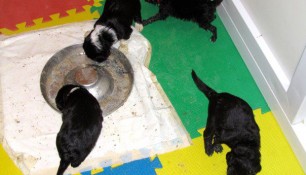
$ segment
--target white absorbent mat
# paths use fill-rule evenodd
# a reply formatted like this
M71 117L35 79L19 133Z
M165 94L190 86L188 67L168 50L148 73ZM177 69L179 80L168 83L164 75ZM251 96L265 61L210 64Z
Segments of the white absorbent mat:
M82 43L86 32L92 29L93 21L71 24L46 30L33 32L9 38L3 39L0 44L0 108L1 115L0 124L0 137L3 141L3 146L13 160L24 174L38 175L55 174L60 161L55 144L56 135L61 125L61 114L52 109L46 102L41 94L40 87L40 75L45 64L56 52L68 46ZM190 145L190 138L171 104L154 76L147 67L151 54L151 45L139 32L135 31L127 42L127 47L119 48L128 58L134 70L134 84L130 95L125 103L118 109L109 115L104 117L103 128L97 144L85 161L77 168L69 167L65 173L74 173L89 170L93 168L109 166L115 164L120 164L182 148Z

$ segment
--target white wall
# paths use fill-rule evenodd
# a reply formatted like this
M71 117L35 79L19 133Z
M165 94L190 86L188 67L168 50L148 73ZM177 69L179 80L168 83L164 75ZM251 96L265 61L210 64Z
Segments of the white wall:
M300 58L301 58L303 50L306 45L306 0L241 0L241 2L246 9L256 26L259 30L276 58L280 66L284 72L289 81L290 81L293 75Z
M306 174L306 78L306 48L302 55L306 42L306 0L293 0L289 1L279 0L224 0L218 9L218 13L229 34L257 84L292 148Z

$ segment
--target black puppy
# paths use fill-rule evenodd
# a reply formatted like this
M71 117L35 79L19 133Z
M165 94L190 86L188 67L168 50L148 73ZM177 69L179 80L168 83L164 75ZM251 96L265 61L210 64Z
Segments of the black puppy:
M86 36L83 44L83 48L87 56L93 60L98 62L102 62L106 60L110 54L110 50L112 45L116 42L121 39L125 40L129 39L132 32L131 26L134 20L136 23L136 29L141 30L142 28L141 7L140 0L106 0L103 13L94 25L94 29Z
M215 14L216 8L222 1L223 0L188 0L190 1L182 0L145 0L148 2L159 6L159 12L155 15L146 20L143 21L143 25L146 25L158 20L165 20L167 17L172 16L181 19L195 22L202 28L206 30L208 30L212 32L211 41L215 42L217 38L217 28L210 23L216 18Z
M57 175L62 175L69 165L71 164L72 167L78 167L82 163L93 148L100 134L102 127L103 118L101 109L99 104L95 97L89 93L86 89L80 86L72 85L64 85L59 91L56 97L56 103L57 107L62 113L62 125L56 139L56 144L61 161L58 170Z
M223 143L229 146L231 150L226 156L228 166L227 173L229 175L254 175L261 170L260 159L261 156L260 151L260 141L259 128L255 121L252 109L244 100L228 93L218 93L209 87L197 77L196 73L192 69L192 77L196 85L205 95L209 99L207 126L203 134L206 154L210 156L215 152L222 152L222 148L221 144Z

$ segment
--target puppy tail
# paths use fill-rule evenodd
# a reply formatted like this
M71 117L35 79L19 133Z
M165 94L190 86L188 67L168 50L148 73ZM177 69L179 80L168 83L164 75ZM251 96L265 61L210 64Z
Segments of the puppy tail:
M191 72L193 80L200 91L202 91L208 99L210 99L218 93L212 89L208 86L201 80L199 78L196 74L194 70L192 70L192 74Z
M57 173L57 175L63 175L65 171L68 167L70 163L61 159L59 167Z

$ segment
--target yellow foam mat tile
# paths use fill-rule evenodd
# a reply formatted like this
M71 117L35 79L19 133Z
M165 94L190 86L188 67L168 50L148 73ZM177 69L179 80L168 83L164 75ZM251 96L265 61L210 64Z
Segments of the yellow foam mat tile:
M100 7L104 4L106 0L94 0L94 2L93 6Z
M91 172L92 175L97 174L103 172L103 168L95 168L97 169L93 169Z
M100 14L97 12L91 13L90 10L91 6L90 5L87 5L83 6L84 11L79 13L76 13L76 9L73 9L66 11L69 15L65 17L60 17L60 14L53 14L49 17L53 20L44 23L42 18L39 18L35 19L32 21L36 24L33 26L26 26L26 22L15 25L19 29L14 31L4 28L0 29L0 33L1 33L5 35L10 35L17 34L34 30L61 25L64 24L75 22L77 22L99 18Z
M261 140L261 152L262 156L261 159L262 171L257 175L303 175L305 174L302 169L292 150L287 141L275 119L271 111L262 115L260 110L255 110L254 113L256 117L255 118L260 128ZM156 169L157 175L184 175L182 174L191 175L225 175L227 167L226 160L226 154L230 149L223 144L224 151L220 154L215 153L210 157L204 153L204 145L202 136L191 140L193 141L193 145L187 148L158 156L163 166L161 169ZM202 134L204 129L198 131Z
M7 154L3 148L1 144L0 145L0 175L22 175L22 172L18 169L14 163Z

